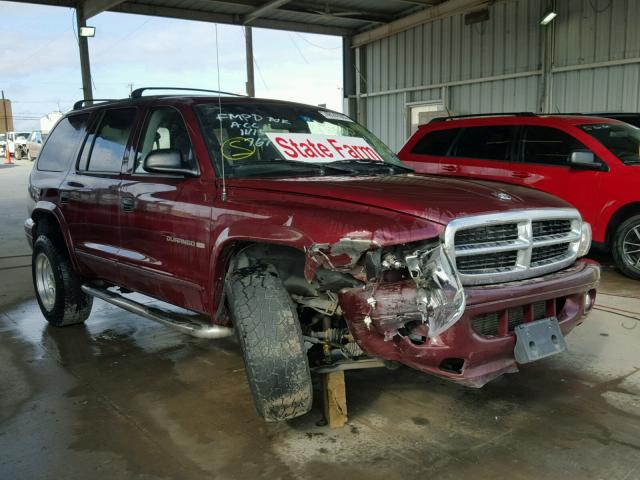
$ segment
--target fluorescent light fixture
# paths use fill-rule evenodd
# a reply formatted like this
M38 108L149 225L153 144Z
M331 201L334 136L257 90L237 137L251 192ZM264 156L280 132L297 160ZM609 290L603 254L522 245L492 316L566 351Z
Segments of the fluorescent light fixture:
M81 26L79 30L79 36L82 37L93 37L95 36L96 28L91 26Z
M557 15L557 13L553 11L548 11L550 12L547 12L541 21L540 24L544 26L545 25L549 24L550 22L554 20L554 19Z

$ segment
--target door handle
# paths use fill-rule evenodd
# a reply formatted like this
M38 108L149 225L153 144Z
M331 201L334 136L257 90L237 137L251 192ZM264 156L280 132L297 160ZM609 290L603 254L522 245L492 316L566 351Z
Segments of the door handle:
M527 178L531 175L527 172L519 171L512 173L512 177L525 179L523 178Z
M59 193L59 200L61 204L68 204L70 199L70 192L68 191L61 190Z
M443 171L452 172L454 172L458 170L457 166L453 165L443 165L442 168Z
M131 212L134 210L135 206L135 199L132 197L125 197L121 198L121 207L123 211L127 212Z

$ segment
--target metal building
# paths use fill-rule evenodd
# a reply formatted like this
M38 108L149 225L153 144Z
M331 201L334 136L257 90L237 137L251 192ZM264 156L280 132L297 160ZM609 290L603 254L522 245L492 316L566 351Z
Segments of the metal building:
M356 48L354 61L358 79L351 102L352 108L357 108L358 118L395 150L400 148L416 124L425 123L432 115L519 111L548 112L638 111L640 107L640 32L636 20L640 18L640 3L637 0L563 0L549 3L543 0L512 0L479 3L471 13L468 9L438 16L437 8L423 12L422 21L409 19L395 28L381 28L354 35L352 44ZM547 25L541 25L541 20L552 8L558 16ZM423 14L432 10L437 10L430 16Z

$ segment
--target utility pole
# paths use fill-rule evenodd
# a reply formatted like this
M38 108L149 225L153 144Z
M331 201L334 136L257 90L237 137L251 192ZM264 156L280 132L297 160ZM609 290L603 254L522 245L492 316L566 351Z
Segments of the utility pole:
M248 26L245 26L246 60L247 78L246 89L247 95L251 97L255 97L254 67L253 51L252 32L252 27Z
M5 133L8 132L8 117L6 103L3 89L1 92L2 99L3 115L4 117Z
M82 5L80 1L76 7L76 18L78 37L78 43L79 49L82 80L83 98L85 101L89 101L93 100L93 95L91 79L90 63L87 37L80 35L81 27L87 26Z

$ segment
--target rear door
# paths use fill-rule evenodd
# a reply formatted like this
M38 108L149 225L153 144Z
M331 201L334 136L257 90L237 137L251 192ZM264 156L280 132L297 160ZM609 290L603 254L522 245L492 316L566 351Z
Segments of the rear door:
M591 223L595 222L597 213L601 204L602 198L600 185L606 172L574 169L569 167L569 158L572 151L579 150L590 150L584 144L567 132L554 127L528 125L523 128L519 141L518 150L518 162L513 169L512 176L514 182L552 194L564 199L580 210L583 217Z
M446 158L443 159L440 165L440 173L444 175L451 175L488 180L508 181L512 174L515 144L519 127L515 125L498 125L494 126L475 126L464 128L456 139Z
M416 140L411 139L399 154L400 158L419 173L430 174L437 174L441 173L441 164L444 158L449 152L456 138L462 129L456 128L444 128L446 129L428 130L420 129L416 135Z
M120 241L120 215L119 190L123 162L127 161L131 134L138 110L132 107L107 109L101 112L84 143L76 169L69 173L61 188L61 197L78 261L88 275L119 283L121 276L117 264L119 255Z
M125 284L132 289L177 305L197 311L204 311L205 294L204 289L209 271L210 243L210 230L214 189L213 184L207 184L200 178L147 172L144 167L144 159L151 153L160 149L177 150L181 155L184 168L198 170L198 165L186 125L180 110L170 106L157 106L147 112L135 154L131 159L119 192L121 209L121 270Z

